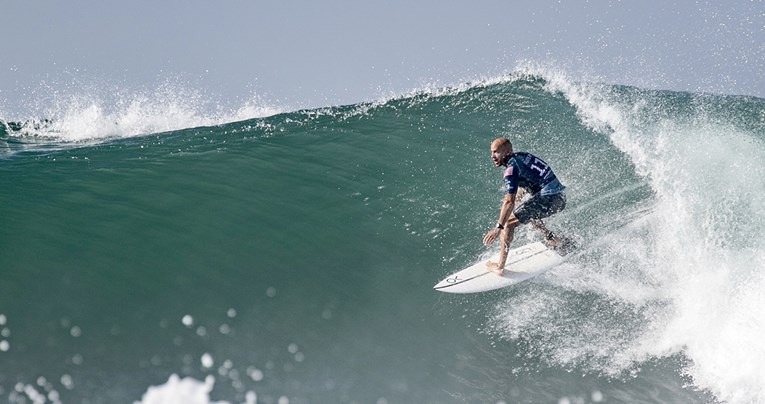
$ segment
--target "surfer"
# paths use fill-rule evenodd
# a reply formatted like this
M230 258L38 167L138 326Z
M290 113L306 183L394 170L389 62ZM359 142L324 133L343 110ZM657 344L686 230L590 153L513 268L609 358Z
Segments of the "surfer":
M501 276L504 271L509 247L513 239L515 227L529 223L543 234L545 244L554 249L565 250L568 243L565 239L558 237L544 225L542 219L563 210L566 204L565 187L557 178L548 164L532 154L524 152L514 152L510 139L498 138L491 143L491 159L496 167L505 167L503 174L506 191L501 208L497 225L484 236L483 243L488 246L495 241L498 236L502 235L499 262L487 261L487 268ZM521 199L524 191L532 196L515 209L516 200Z

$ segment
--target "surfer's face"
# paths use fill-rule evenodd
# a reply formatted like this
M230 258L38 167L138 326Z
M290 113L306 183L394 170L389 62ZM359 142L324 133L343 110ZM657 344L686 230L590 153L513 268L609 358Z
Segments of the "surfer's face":
M493 162L496 167L502 166L508 155L509 154L507 145L496 141L491 144L491 158Z

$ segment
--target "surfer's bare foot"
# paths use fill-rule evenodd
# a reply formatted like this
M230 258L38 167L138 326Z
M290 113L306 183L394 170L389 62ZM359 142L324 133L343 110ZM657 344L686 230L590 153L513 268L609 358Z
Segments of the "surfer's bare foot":
M499 264L494 262L488 261L486 265L488 270L495 273L500 276L504 273L504 268L499 268Z

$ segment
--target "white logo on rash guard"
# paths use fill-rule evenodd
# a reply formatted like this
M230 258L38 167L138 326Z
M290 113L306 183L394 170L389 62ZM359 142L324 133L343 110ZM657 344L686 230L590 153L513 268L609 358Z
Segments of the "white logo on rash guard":
M542 177L546 174L549 168L549 165L548 165L541 160L535 157L533 162L530 166L530 168L539 172L539 176Z

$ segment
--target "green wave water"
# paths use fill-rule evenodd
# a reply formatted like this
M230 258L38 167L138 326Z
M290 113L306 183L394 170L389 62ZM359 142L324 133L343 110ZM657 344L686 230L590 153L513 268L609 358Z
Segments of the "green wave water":
M0 315L0 396L12 402L34 401L111 403L140 401L150 385L164 385L176 399L195 391L210 400L261 402L760 402L765 400L765 350L761 346L765 251L762 247L765 168L765 101L754 98L655 91L611 85L573 82L551 74L518 74L480 83L420 93L379 102L282 113L261 118L215 125L199 119L160 133L145 133L145 125L133 131L78 132L77 125L56 125L64 120L6 123L0 134ZM458 297L432 291L435 282L490 253L480 240L496 219L501 194L500 174L489 161L489 144L496 136L510 136L517 150L528 150L548 161L568 189L569 207L548 222L553 229L577 239L584 253L534 280L496 292ZM199 391L167 382L172 374L209 382ZM515 243L535 240L536 234L522 229Z

